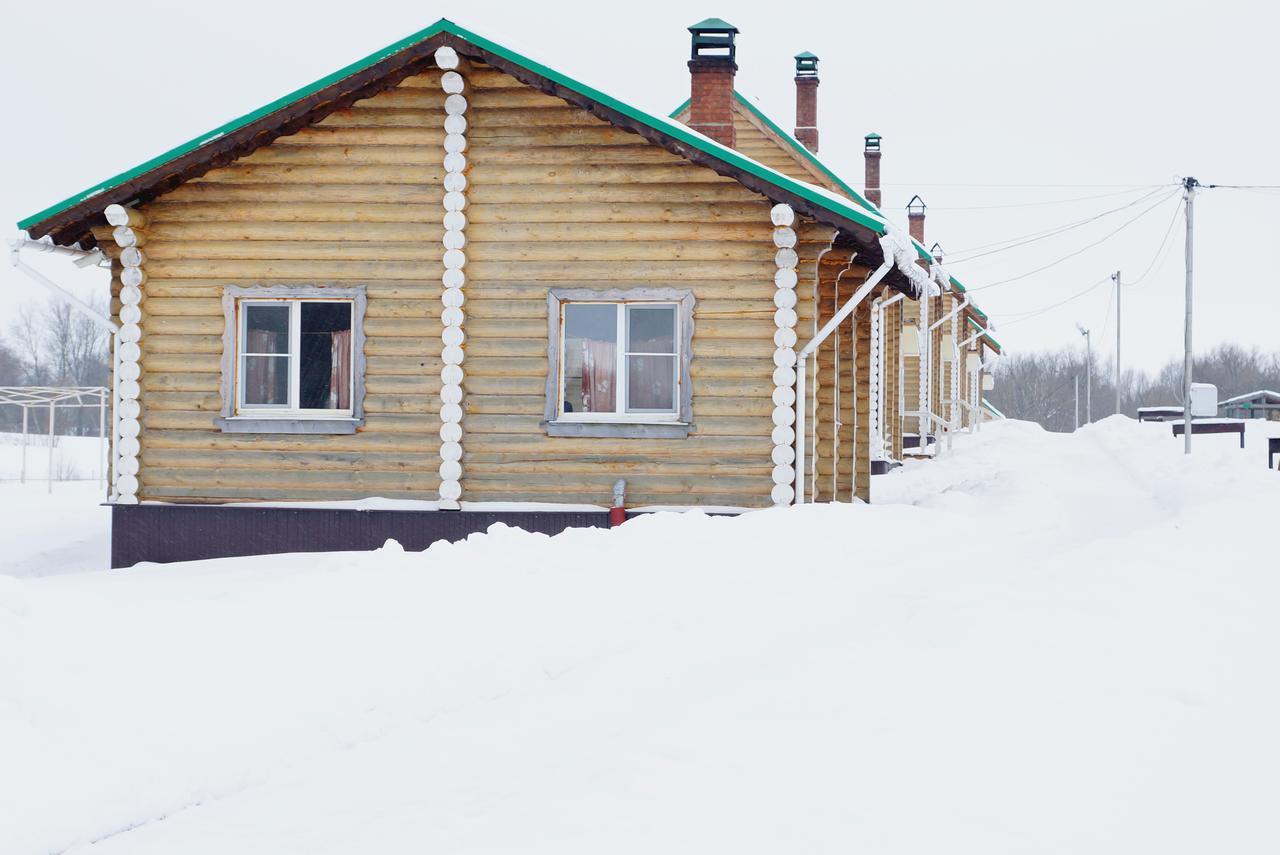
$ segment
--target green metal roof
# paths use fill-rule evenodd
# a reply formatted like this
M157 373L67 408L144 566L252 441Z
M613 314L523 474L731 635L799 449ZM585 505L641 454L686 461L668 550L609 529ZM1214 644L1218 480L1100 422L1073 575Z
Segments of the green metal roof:
M736 100L750 111L752 115L787 142L793 150L814 167L840 189L865 208L883 217L879 209L845 182L833 171L820 161L810 150L782 128L735 89L734 94ZM689 107L691 99L686 99L677 109L669 114L669 118L675 118Z
M971 318L965 318L974 329L983 333L982 337L986 339L998 350L1003 351L1003 347L983 326L979 324Z
M735 90L734 95L737 102L744 106L756 118L789 144L793 151L813 166L836 186L867 209L885 219L883 212L839 177L836 173L819 160L815 154L780 126L739 92ZM673 120L690 107L690 99L687 99L668 115ZM920 258L929 261L932 257L922 244L912 239ZM950 282L959 292L964 293L968 289L954 276L950 276ZM986 319L987 315L972 302L971 307ZM867 137L879 139L880 135L873 132Z
M984 398L982 402L984 407L997 417L1003 419L1007 417L1004 414L988 401Z
M794 56L795 59L819 59L816 55L808 51L804 51Z
M18 227L24 230L37 223L144 174L226 135L440 33L447 33L535 73L600 104L805 200L823 209L855 222L876 234L884 234L887 229L885 219L860 197L862 207L839 199L822 190L764 166L676 122L654 116L468 30L446 19L441 19L430 26L337 71L132 168L19 221Z

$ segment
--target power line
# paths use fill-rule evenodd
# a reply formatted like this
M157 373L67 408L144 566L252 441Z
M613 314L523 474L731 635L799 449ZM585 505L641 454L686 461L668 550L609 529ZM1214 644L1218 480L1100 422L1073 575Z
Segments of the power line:
M1002 328L1029 320L1084 296L1092 292L1110 280L1109 276L1099 280L1083 290L1066 298L1047 306L1026 312L1010 314L1022 316L1010 321L1001 321L997 328Z
M1123 205L1091 216L1049 229L962 250L956 251L956 256L971 252L976 254L964 258L956 259L951 263L964 263L982 257L1015 248L1087 225L1111 214L1122 211L1140 204L1159 192L1161 188L1156 188Z
M1180 198L1160 245L1148 266L1135 280L1123 286L1129 288L1136 287L1151 273L1157 262L1165 251L1167 246L1171 246L1169 239L1183 206L1183 200Z
M1143 188L1131 188L1111 193L1071 197L1066 199L1044 200L1032 202L973 206L959 206L929 207L934 211L963 211L992 210L1039 207L1110 198L1127 195Z
M1146 208L1101 238L1071 253L1045 265L1010 278L983 285L967 288L971 293L1014 282L1042 272L1056 266L1093 248L1105 242L1132 224L1160 206L1179 193L1178 189L1162 197L1154 204Z
M997 184L968 183L898 182L896 183L882 183L881 187L953 187L976 188L1013 189L1059 189L1128 188L1133 190L1158 187L1174 186L1169 182L1154 184L1018 184L1013 183Z

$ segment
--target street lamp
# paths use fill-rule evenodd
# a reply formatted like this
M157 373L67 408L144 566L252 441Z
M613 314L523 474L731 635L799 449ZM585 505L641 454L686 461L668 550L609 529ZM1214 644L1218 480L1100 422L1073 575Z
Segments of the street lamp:
M1090 330L1085 327L1081 324L1077 322L1076 326L1081 335L1085 337L1086 345L1086 424L1091 423L1091 341Z

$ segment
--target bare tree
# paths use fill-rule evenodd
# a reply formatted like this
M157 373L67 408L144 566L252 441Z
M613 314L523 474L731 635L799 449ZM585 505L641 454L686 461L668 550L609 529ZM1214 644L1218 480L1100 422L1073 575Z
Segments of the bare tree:
M110 337L91 321L60 300L42 305L29 304L22 306L6 340L0 342L0 370L5 366L5 354L12 362L7 371L7 384L54 386L102 386L108 384ZM87 434L97 432L98 413L90 409L69 409L58 414L55 425L59 433ZM42 411L33 410L31 430L45 430L40 424L46 416ZM9 425L13 420L7 415L3 423ZM101 308L102 301L95 301L95 308Z
M1038 422L1048 430L1067 431L1074 429L1074 384L1079 377L1082 412L1088 374L1082 351L1069 349L1017 354L999 362L996 369L996 389L987 397L1009 417ZM1249 349L1232 344L1223 344L1193 359L1193 376L1197 381L1217 385L1220 400L1260 389L1280 389L1280 353L1266 353L1257 348ZM1130 370L1123 373L1121 390L1125 414L1135 418L1138 406L1182 405L1182 360L1169 361L1153 378L1144 372ZM1111 362L1095 362L1092 373L1093 416L1095 420L1113 414L1115 395Z

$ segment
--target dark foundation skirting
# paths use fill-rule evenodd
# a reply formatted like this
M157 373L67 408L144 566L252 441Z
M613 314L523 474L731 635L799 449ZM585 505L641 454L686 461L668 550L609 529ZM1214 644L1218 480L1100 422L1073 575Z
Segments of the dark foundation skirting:
M475 511L379 510L197 505L116 505L112 506L111 568L127 567L140 562L171 562L279 553L371 550L382 546L388 538L397 540L406 550L419 551L440 540L458 541L499 522L531 532L555 534L572 527L608 527L608 511Z

